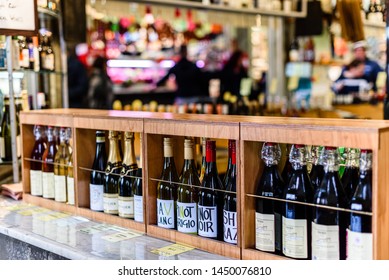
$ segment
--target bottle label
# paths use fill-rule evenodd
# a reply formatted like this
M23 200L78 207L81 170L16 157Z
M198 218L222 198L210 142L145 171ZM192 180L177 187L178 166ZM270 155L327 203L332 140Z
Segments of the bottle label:
M134 195L134 220L138 222L144 222L143 215L143 196Z
M43 193L42 188L42 171L38 170L30 170L30 187L31 195L38 196L42 196Z
M70 205L74 205L75 203L75 195L74 182L74 178L68 176L67 179L67 194L68 204Z
M118 213L120 217L129 218L134 218L134 197L127 197L119 196L118 201Z
M291 219L283 217L282 218L283 227L282 225L283 233L283 255L294 258L307 258L308 256L307 220L305 219Z
M118 194L116 193L113 194L109 193L104 193L103 196L103 201L104 213L113 214L118 214Z
M256 246L255 244L256 249L263 251L272 252L276 251L275 250L275 216L272 214L264 214L256 212L255 214L256 226L255 228L256 232Z
M329 225L322 225L312 222L312 260L339 260L340 256L339 249L340 251L339 242L339 226L335 225L327 226Z
M96 211L103 211L104 209L103 203L104 187L103 185L99 185L91 184L89 185L90 189L90 209Z
M373 237L372 233L368 233L354 232L348 229L346 230L347 236L347 260L373 260Z
M43 197L46 198L54 198L54 173L52 172L42 172L42 183Z
M47 54L45 57L45 62L44 64L46 69L49 70L54 70L54 54Z
M198 205L198 233L200 236L207 237L216 238L217 236L218 231L217 224L217 206L204 206Z
M105 137L101 137L100 136L96 137L96 143L105 143Z
M233 244L237 244L237 212L233 212L224 210L223 213L223 232L224 240L225 242Z
M177 202L177 227L178 231L185 233L192 233L197 234L197 204L195 203L187 203Z
M174 200L167 200L157 199L157 218L158 222L157 223L159 227L168 228L173 228L175 227L174 218Z
M54 175L55 196L55 201L62 202L66 202L66 193L67 195L66 186L66 176L62 175Z
M5 142L4 137L0 137L0 158L4 158L6 156L5 151Z

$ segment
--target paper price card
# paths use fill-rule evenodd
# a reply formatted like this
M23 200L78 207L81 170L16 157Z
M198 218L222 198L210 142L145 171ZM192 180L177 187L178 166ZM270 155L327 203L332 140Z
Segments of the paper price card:
M125 240L130 239L137 237L142 236L141 234L135 232L129 231L125 232L122 232L109 235L103 236L102 239L103 239L110 242L117 242Z
M153 250L150 252L158 255L167 256L172 256L187 252L192 250L195 248L179 244L174 244L168 246Z
M12 211L16 211L24 209L33 207L33 205L25 204L18 204L20 205L16 205L8 207L7 206L7 210Z
M99 233L101 232L110 230L111 228L110 226L102 225L104 224L101 224L97 225L87 228L80 229L81 232L88 234L92 234Z
M45 221L49 221L65 218L69 216L69 215L64 213L58 212L53 212L55 213L51 213L47 215L43 215L37 218L40 220Z
M42 213L50 211L49 209L38 207L34 208L31 208L23 210L19 210L17 213L24 216L32 216L33 214Z

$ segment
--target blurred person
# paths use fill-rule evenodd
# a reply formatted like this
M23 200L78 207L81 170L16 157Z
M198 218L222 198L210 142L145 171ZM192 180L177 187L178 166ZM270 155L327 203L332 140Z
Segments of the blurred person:
M86 100L88 92L88 86L89 82L87 70L83 64L78 58L75 51L75 47L69 47L68 50L67 64L68 74L68 82L69 104L70 108L87 108Z
M229 60L226 63L221 71L220 76L220 92L222 96L225 92L229 92L233 95L240 96L240 88L242 79L248 77L248 72L246 68L243 63L244 58L244 54L241 50L237 49L232 53Z
M91 74L89 82L89 87L87 99L88 107L94 109L111 109L113 100L113 94L112 87L113 89L113 84L110 78L107 73L107 61L104 57L98 56L95 60L92 65Z

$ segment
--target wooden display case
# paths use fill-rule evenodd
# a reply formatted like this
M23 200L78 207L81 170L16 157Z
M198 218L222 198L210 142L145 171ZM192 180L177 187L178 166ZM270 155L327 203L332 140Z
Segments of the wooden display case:
M317 145L371 149L373 153L373 233L374 259L389 259L389 213L386 209L389 195L387 185L389 178L386 171L389 165L389 123L385 121L289 118L273 117L256 117L176 114L72 109L54 109L28 112L21 113L23 152L22 156L24 201L50 208L68 212L142 231L151 236L190 245L203 250L233 258L252 259L288 259L283 257L254 250L255 237L254 200L253 196L258 178L264 165L259 156L263 142L272 142L288 144L296 144ZM183 140L185 136L214 138L223 141L234 138L237 142L237 160L238 172L237 190L239 229L237 245L231 245L223 242L181 233L175 230L164 229L156 226L156 185L161 173L163 158L163 137L166 135L172 136L176 142L175 155L178 173L182 165L183 157ZM130 131L141 133L143 141L140 145L143 152L143 184L145 223L141 224L128 219L89 210L89 171L94 157L95 133L97 129L107 130ZM31 128L36 124L71 127L73 132L74 166L76 205L73 206L30 195L29 179L30 155L34 139Z

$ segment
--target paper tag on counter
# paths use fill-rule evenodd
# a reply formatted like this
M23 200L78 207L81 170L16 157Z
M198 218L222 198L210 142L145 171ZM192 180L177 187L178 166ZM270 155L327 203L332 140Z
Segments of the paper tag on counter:
M110 230L111 227L110 226L102 225L97 225L87 228L80 229L81 232L88 234L92 234L99 233L101 232Z
M299 77L297 76L291 76L288 81L288 89L289 91L293 91L297 89L299 84Z
M153 250L150 252L158 255L167 256L172 256L187 252L192 250L195 248L184 245L178 244L173 244L168 246Z
M28 208L34 207L33 205L27 204L18 204L20 205L16 205L8 207L7 206L7 210L12 211L16 211Z
M56 212L52 213L38 217L38 219L44 221L48 221L60 219L65 218L69 216L69 214L67 214L59 212Z
M137 237L142 236L141 234L134 232L126 230L128 231L126 232L122 232L109 235L103 236L102 239L103 239L110 242L117 242L133 238Z

